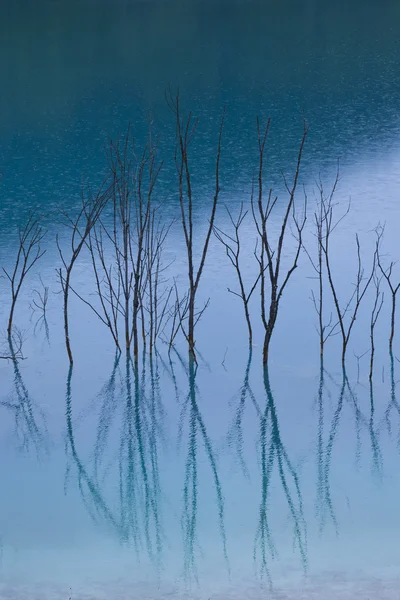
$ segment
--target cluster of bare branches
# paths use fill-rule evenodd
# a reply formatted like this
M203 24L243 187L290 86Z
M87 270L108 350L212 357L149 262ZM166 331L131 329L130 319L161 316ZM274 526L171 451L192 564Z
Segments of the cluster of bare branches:
M166 268L163 262L163 247L172 223L163 224L160 214L160 204L153 199L154 189L163 163L157 159L157 144L152 144L151 135L138 159L132 131L129 127L125 137L109 144L109 163L111 178L111 192L106 216L100 219L89 233L87 245L90 253L95 281L98 303L86 302L108 328L119 351L124 347L129 353L133 345L133 356L138 358L140 339L145 349L148 341L150 354L153 351L156 341L163 329L168 313L168 305L172 292L172 286L166 289L163 273Z
M391 305L390 336L389 334L389 350L391 355L393 351L393 343L395 331L396 301L397 297L397 293L400 288L400 280L397 284L393 282L393 269L395 265L394 261L390 262L388 267L385 269L382 263L381 245L384 232L384 226L379 225L376 229L376 234L377 238L376 243L376 257L377 265L381 275L385 280L390 291Z
M283 294L298 266L302 249L307 253L318 283L311 293L318 320L319 351L322 361L327 340L334 335L341 336L341 361L344 368L350 340L360 310L371 284L376 288L370 319L370 380L373 376L376 325L383 308L386 285L391 301L389 352L393 352L397 295L400 283L394 281L394 260L385 265L382 249L384 226L377 225L375 250L368 268L362 256L359 234L355 234L355 254L357 265L351 292L343 299L333 264L332 236L350 210L350 203L340 212L335 196L339 180L339 167L330 191L326 192L321 178L316 182L317 198L313 219L316 250L304 243L308 198L305 188L299 190L304 150L308 134L308 124L304 121L292 177L282 174L283 195L265 184L266 151L271 122L256 121L257 159L248 206L241 202L237 215L227 205L228 226L225 230L215 223L221 190L220 167L225 116L223 111L218 132L215 155L215 170L206 231L200 242L195 234L194 206L196 202L193 181L191 144L197 132L198 120L190 111L185 117L179 94L168 90L166 100L175 120L175 162L179 208L178 224L183 234L188 277L183 286L177 279L168 277L164 251L168 234L175 221L166 219L162 209L162 201L156 197L156 187L163 164L159 157L159 140L153 140L151 128L144 148L138 149L131 125L124 136L110 142L107 153L108 174L97 192L93 193L89 186L82 186L81 206L76 216L61 211L63 224L69 229L69 235L57 234L56 241L61 263L57 271L62 290L65 343L69 361L73 363L70 335L70 293L87 305L108 329L118 351L125 350L137 359L140 347L152 354L160 337L171 348L181 332L195 361L195 329L210 300L198 307L198 293L213 233L221 244L236 274L237 288L227 290L241 300L248 331L249 346L253 345L253 327L250 303L255 296L260 302L260 313L263 335L263 365L268 363L272 336L275 329ZM31 212L24 227L20 228L18 250L12 267L3 267L4 276L10 283L11 301L6 332L11 335L16 304L26 277L45 252L41 245L46 232L37 214ZM92 276L84 290L73 284L72 273L82 252L88 254L92 269ZM42 291L35 290L31 309L41 314L37 322L44 324L48 336L46 313L50 290L42 282ZM256 271L249 276L245 267L248 257L244 257L243 225L249 216L253 226L254 244L249 253Z
M278 200L277 196L270 187L265 202L263 179L265 146L270 126L269 119L262 133L259 119L257 119L258 149L259 153L258 178L258 196L256 201L252 192L251 201L252 210L261 245L258 259L261 277L261 316L265 331L263 349L263 361L264 365L268 363L270 343L277 319L279 307L283 292L297 266L302 246L302 236L306 221L306 194L305 196L303 214L299 217L296 210L295 196L299 180L301 164L305 142L308 134L308 126L304 120L303 132L299 148L293 180L290 185L285 175L283 175L284 185L288 195L277 243L274 247L271 242L268 227L272 212ZM289 265L283 272L282 261L290 218L295 230L296 241L294 255ZM269 282L269 296L267 297L266 286L268 276Z
M369 381L373 378L375 351L375 331L377 322L383 307L385 294L382 288L382 283L386 282L391 298L391 317L389 341L389 352L392 353L395 328L396 300L400 284L393 281L394 260L390 262L388 268L384 267L381 247L384 233L384 226L378 225L375 230L376 237L375 250L371 258L371 265L367 271L362 260L359 236L355 233L357 267L351 293L345 301L341 301L332 263L331 239L333 234L339 225L347 216L350 210L350 201L341 214L337 214L338 203L333 200L339 181L339 167L332 188L326 193L321 179L317 182L318 196L317 205L314 214L314 234L317 241L317 257L312 256L308 249L304 246L316 275L318 283L317 292L312 291L312 300L318 316L318 330L321 360L323 359L325 344L328 338L334 335L340 335L342 342L341 361L344 368L350 338L362 303L372 283L375 291L370 316L369 328L370 348L359 356L355 355L357 359L358 380L360 359L368 353L370 357L369 368ZM327 320L325 307L326 299L325 285L327 285L333 304L333 310Z
M220 190L220 168L221 146L225 115L224 111L220 123L215 164L215 186L207 231L200 252L200 259L196 270L195 263L194 228L193 217L193 190L189 159L189 146L195 134L198 122L190 111L186 119L182 115L179 94L173 95L171 91L166 99L169 106L175 117L176 123L176 137L175 160L179 185L179 201L181 216L181 222L184 234L188 265L188 288L183 310L180 310L181 304L177 298L176 306L179 311L179 325L187 341L190 354L195 358L195 327L205 309L196 313L196 298L205 263L215 219ZM184 324L184 319L187 315L187 328Z
M96 224L109 199L110 193L110 187L104 184L94 196L90 189L82 189L81 209L76 217L72 217L66 212L62 212L65 224L70 230L70 247L69 256L67 256L65 247L63 250L59 235L56 236L56 243L63 266L58 269L58 274L63 294L63 306L65 339L66 349L71 366L73 363L73 358L70 340L69 325L69 303L70 291L77 293L71 285L71 278L73 269L81 252L85 245L92 230Z
M0 359L13 361L17 362L20 360L24 360L25 358L23 350L24 339L24 335L22 331L18 328L14 326L11 331L11 334L7 336L7 350L2 354L0 354Z
M241 246L240 229L248 212L241 206L238 216L235 220L228 208L228 214L233 230L233 235L215 227L214 233L225 248L228 257L236 272L240 292L228 290L242 299L248 329L250 346L252 344L253 334L248 303L260 281L261 320L265 330L263 348L263 364L268 363L270 343L277 320L279 307L283 292L297 266L303 243L303 232L306 222L307 197L305 193L302 213L300 216L296 208L295 197L299 181L301 164L305 142L308 134L308 127L305 120L294 173L291 183L283 173L283 182L287 195L283 210L283 215L277 240L272 240L270 225L274 209L279 201L271 186L265 194L264 186L265 149L270 126L270 118L263 129L257 117L258 165L257 172L257 195L253 180L250 205L256 229L256 240L254 254L258 264L258 273L247 290L240 261ZM286 241L289 228L295 239L294 253L289 265L283 265L283 256L287 245Z
M249 211L244 210L243 201L240 206L239 214L235 220L227 206L226 209L230 222L233 228L233 233L229 234L214 225L214 232L217 238L224 247L228 258L235 270L239 286L239 292L228 288L228 291L242 300L248 330L249 340L249 346L252 347L253 333L250 314L249 303L254 292L262 275L261 269L254 279L249 290L247 290L241 263L241 246L240 229ZM255 250L255 254L257 257L257 241L256 239Z
M42 241L48 231L41 225L41 217L32 212L30 213L24 226L19 228L18 235L19 242L15 262L11 269L2 268L3 271L10 284L11 298L11 304L8 318L7 333L9 337L12 331L14 315L17 301L22 287L27 275L34 266L46 252L42 247Z
M45 333L45 337L48 343L50 343L50 332L48 323L47 318L47 310L49 298L49 294L50 290L43 281L41 274L39 274L39 280L41 285L41 289L34 288L33 293L33 298L30 306L31 310L31 316L33 317L34 314L39 313L34 326L34 334L36 334L37 328L41 329L44 328Z

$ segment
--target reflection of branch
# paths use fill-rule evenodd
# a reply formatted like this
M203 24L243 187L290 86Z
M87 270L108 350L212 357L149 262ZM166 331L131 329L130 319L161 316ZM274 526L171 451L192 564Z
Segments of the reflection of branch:
M44 415L42 411L36 407L23 380L19 367L18 359L22 353L22 342L21 333L16 334L14 329L12 335L8 337L9 348L9 359L12 360L14 372L14 390L15 400L12 395L9 400L1 401L0 405L14 412L16 438L20 440L20 449L28 453L32 443L38 456L43 452L47 452L48 447L47 438L48 435ZM38 417L43 422L38 424ZM14 347L15 342L19 345Z
M73 367L70 365L68 372L66 387L66 413L67 435L67 441L71 456L77 468L78 476L78 484L82 499L91 517L96 521L97 515L101 515L106 521L110 523L117 532L120 539L124 537L124 532L119 522L105 501L99 487L94 478L91 478L79 457L78 453L76 449L72 417L72 390L71 386L72 382ZM68 475L70 470L68 467L67 473Z
M163 535L162 537L160 498L161 494L158 463L160 431L160 424L162 417L160 391L158 384L158 368L153 363L150 368L150 378L140 377L138 364L127 354L125 362L125 373L120 372L120 353L117 351L110 376L97 397L103 400L99 417L93 458L90 462L94 464L94 474L90 474L79 457L73 432L71 389L72 370L70 370L67 383L67 424L68 442L72 457L78 471L78 485L86 508L94 520L99 516L112 525L121 541L132 541L137 553L144 548L150 559L160 566ZM106 459L106 452L111 438L110 433L121 405L123 406L121 431L118 446L118 463L113 472L118 480L119 498L118 509L112 510L106 501L101 486L110 472L111 465ZM144 387L146 381L150 386L150 393L147 399Z
M374 422L375 412L374 391L372 378L370 378L370 410L369 429L370 441L371 445L372 457L373 470L381 479L383 468L383 461L379 445L378 437Z
M355 424L357 445L356 448L356 460L358 465L361 455L361 425L366 429L370 426L367 418L360 409L359 404L358 398L356 393L350 385L347 375L346 376L347 398L354 411Z
M317 517L319 517L319 530L321 534L324 527L324 459L323 442L324 420L324 389L325 385L324 372L323 354L321 351L320 358L320 365L318 389L318 426L317 449L317 489L316 512ZM323 351L323 345L321 349Z
M96 441L94 449L94 475L97 481L100 467L101 468L103 456L106 450L111 426L115 417L116 412L119 405L117 394L117 376L121 354L117 350L114 360L112 371L110 377L103 386L98 395L96 400L103 400L98 421Z
M194 576L197 580L195 549L197 540L198 493L199 487L197 466L198 436L202 439L203 443L213 476L217 500L219 528L222 541L224 558L229 572L229 566L225 528L225 514L223 494L213 447L197 403L196 368L194 355L189 355L188 375L189 383L189 391L185 404L189 417L188 450L185 469L184 492L184 502L182 520L182 524L185 548L184 569L186 577Z
M333 415L327 444L324 451L320 448L324 474L321 482L322 488L320 495L319 513L321 518L320 525L320 532L325 525L325 515L324 511L326 506L328 511L336 532L338 535L338 522L334 511L331 493L330 475L333 451L343 410L345 398L354 411L356 438L356 460L358 464L361 453L361 426L368 432L370 437L372 456L374 468L378 473L381 469L381 456L378 439L377 432L374 426L373 390L370 387L370 393L371 413L369 419L364 416L359 407L359 402L356 394L351 386L345 369L342 370L342 380L339 386L339 392L338 399L335 411ZM325 370L321 377L328 376L335 385L337 384ZM320 378L320 393L322 394L321 386L323 386Z
M390 360L390 399L383 418L379 425L378 430L379 432L385 424L389 435L392 435L391 413L393 410L397 413L400 422L400 406L396 396L396 385L394 363L394 356L392 352L389 352ZM400 450L400 427L399 426L397 445Z
M298 475L288 455L280 434L278 417L271 388L267 366L264 366L264 386L266 394L266 405L260 421L262 486L261 493L261 499L259 511L259 522L254 544L254 559L256 560L258 552L256 547L259 543L261 556L261 572L269 575L267 560L267 546L273 559L276 554L276 551L271 532L268 515L268 505L271 480L275 459L277 463L279 476L291 517L293 521L293 529L294 541L298 546L303 566L306 571L307 565L307 530L304 517L302 497ZM292 485L294 490L289 489Z
M249 354L244 376L243 382L239 391L238 403L235 412L235 416L229 432L228 433L228 440L230 444L235 446L240 465L245 476L249 477L247 466L246 466L243 454L243 419L246 400L248 396L251 400L260 419L262 415L260 408L250 385L249 378L252 360L252 347L249 345Z
M147 403L141 383L137 361L134 364L128 354L125 365L126 369L125 378L126 404L124 416L124 426L120 449L120 482L121 508L127 529L136 538L143 522L146 548L151 559L159 562L162 547L161 520L159 501L160 493L158 467L158 453L154 446L155 412L150 417L150 424L146 410ZM154 555L153 534L155 538L156 554ZM140 515L140 507L145 514Z
M332 502L330 483L330 473L332 453L337 432L340 421L344 400L344 396L346 384L346 373L343 369L343 377L337 404L335 412L333 416L327 445L325 450L324 473L324 502L327 507L337 535L338 533L338 525ZM321 517L321 526L323 527L325 521Z

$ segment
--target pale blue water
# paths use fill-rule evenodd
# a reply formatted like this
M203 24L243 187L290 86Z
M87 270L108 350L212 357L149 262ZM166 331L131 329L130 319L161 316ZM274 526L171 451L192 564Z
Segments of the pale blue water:
M125 131L130 120L141 144L147 130L146 117L151 112L165 162L157 191L165 220L179 216L173 160L174 123L163 98L167 85L180 86L184 105L200 117L194 148L195 220L197 240L205 231L218 123L225 104L226 122L221 168L222 188L217 226L227 226L224 202L234 211L242 200L248 201L256 157L255 116L272 117L267 174L268 180L282 189L280 170L292 172L305 112L310 126L301 179L314 206L315 180L320 172L329 187L340 157L342 175L336 198L342 208L351 196L351 211L332 241L333 265L342 297L351 292L355 269L354 232L359 234L366 263L370 264L376 223L386 221L384 249L388 261L397 259L400 179L398 4L289 2L149 2L16 2L0 7L0 174L0 265L9 268L15 255L17 228L31 207L41 205L49 230L40 267L31 273L16 308L15 322L24 333L24 361L0 361L0 598L242 598L399 598L399 414L396 388L400 367L396 357L392 366L387 348L389 325L388 292L376 332L377 351L372 402L368 378L368 356L356 361L369 347L369 321L373 298L372 288L358 317L348 354L347 381L342 379L338 337L329 341L321 383L316 318L310 298L313 272L305 254L285 293L271 350L270 389L265 387L261 361L262 334L257 295L252 302L255 336L250 368L245 324L239 300L226 291L235 285L234 274L221 246L213 238L199 293L199 304L210 296L210 305L198 327L196 339L200 353L195 392L191 397L186 348L182 340L169 356L163 343L157 355L141 363L137 374L122 354L117 364L109 334L93 314L74 297L71 306L71 338L76 361L71 375L64 347L61 302L55 269L60 266L54 239L61 226L53 214L57 206L74 211L79 204L82 176L95 186L104 175L107 139ZM175 259L166 275L185 277L182 232L175 224L166 243L167 257ZM30 308L39 273L50 290L48 317L49 336ZM253 258L254 234L250 218L244 225L243 252L248 282L256 268ZM92 293L88 256L83 254L73 276L77 289ZM6 279L0 279L0 327L4 332L10 297ZM306 230L306 243L313 247L311 213ZM278 203L272 227L278 229L282 205Z

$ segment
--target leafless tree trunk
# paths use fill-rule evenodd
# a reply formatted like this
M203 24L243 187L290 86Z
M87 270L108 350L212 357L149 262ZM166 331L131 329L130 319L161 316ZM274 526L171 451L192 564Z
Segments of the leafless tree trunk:
M157 146L152 144L151 139L146 145L138 162L136 158L133 137L129 128L124 141L110 144L110 165L113 182L113 232L104 227L114 249L117 272L122 299L118 306L124 319L125 348L129 350L133 341L134 356L138 357L139 347L139 319L142 312L143 297L146 284L146 236L151 223L153 192L162 164L157 162Z
M215 172L215 188L207 232L202 247L199 265L196 272L194 261L193 216L193 194L188 152L190 144L197 128L198 120L193 118L191 111L186 119L182 117L180 105L179 92L174 96L171 91L166 99L168 104L176 119L176 139L175 162L178 174L181 220L187 252L189 285L188 290L188 324L185 336L187 340L190 354L195 357L195 340L194 336L196 321L197 323L195 305L196 297L208 250L211 234L213 230L216 211L220 190L219 173L221 150L221 143L224 123L225 111L223 114L220 125L216 157Z
M138 356L140 333L145 347L147 333L146 328L144 298L151 286L151 314L152 318L151 345L154 345L160 326L158 311L162 248L170 227L161 224L155 217L157 208L153 202L153 192L162 164L157 162L157 145L152 145L151 136L138 159L133 135L130 126L124 138L110 143L109 157L109 165L111 176L111 214L103 216L89 234L87 244L91 256L96 285L96 294L100 303L100 308L82 298L109 329L118 350L121 351L120 336L120 321L123 320L123 334L125 341L125 348L129 352L133 343L133 353L136 361ZM153 306L155 294L157 307Z
M261 277L261 316L265 331L263 350L263 362L265 366L268 361L270 343L278 315L279 305L283 292L288 283L291 276L297 267L302 244L302 235L306 220L306 195L302 219L297 218L295 207L295 195L298 183L304 146L308 132L308 125L304 122L303 132L297 157L297 162L292 184L289 185L285 176L283 178L288 197L277 243L275 249L271 245L268 223L279 196L274 196L271 187L265 202L264 195L263 175L265 147L270 125L269 119L262 133L259 119L257 119L258 147L259 158L258 171L258 197L256 201L252 192L251 205L257 231L261 241L261 247L258 259ZM295 253L290 265L282 276L282 258L290 217L296 231L296 244ZM267 272L271 291L267 300L266 285Z
M46 250L42 250L41 243L47 232L40 224L41 219L32 212L28 217L26 224L19 230L19 244L16 259L12 270L8 270L3 266L3 271L9 281L11 290L11 305L8 319L7 332L8 336L11 336L14 314L17 300L26 276L39 259L45 254Z
M187 293L180 299L177 285L174 279L174 284L172 289L175 293L175 300L173 306L169 308L166 322L171 321L171 327L169 336L166 341L168 344L170 351L174 345L174 343L179 331L182 330L185 336L185 330L183 327L183 321L186 319L189 305L188 302L188 295Z
M234 230L233 235L230 235L214 225L214 233L225 248L226 253L236 272L239 288L239 293L228 288L228 291L241 299L243 304L249 337L249 346L251 347L253 338L253 334L249 308L249 302L257 286L261 277L261 270L258 274L251 286L250 290L246 292L246 288L240 261L241 246L240 233L240 228L249 211L243 211L243 203L241 203L239 214L235 221L230 211L226 206L226 208L229 218ZM255 254L257 251L257 243L256 245Z
M71 279L73 268L78 258L83 247L87 241L90 233L98 220L102 212L110 197L110 189L102 186L96 196L93 197L89 189L87 199L82 192L82 207L75 219L69 216L66 212L62 212L66 225L71 229L71 254L67 260L65 250L62 249L58 233L56 239L57 246L63 267L58 269L58 273L63 293L63 300L64 326L66 349L71 366L73 363L73 358L70 341L69 328L69 295L71 288Z
M380 286L382 277L379 278L375 273L373 279L375 286L375 298L373 308L371 313L370 322L370 342L371 344L370 361L369 380L372 387L373 369L374 365L375 349L375 327L381 311L382 309L384 298L384 293L380 291ZM371 398L373 397L372 390L371 386Z
M40 315L37 319L34 326L34 334L36 334L36 331L40 323L40 329L44 328L45 332L45 336L48 343L50 343L49 328L47 320L47 306L49 298L49 287L45 285L42 279L41 275L39 275L39 279L42 287L42 292L35 288L33 291L34 295L35 295L30 306L32 313L32 317L35 312L39 310Z
M323 220L324 232L320 244L324 257L326 270L329 284L338 321L338 325L342 339L342 354L341 356L342 368L345 369L345 361L348 344L353 327L363 298L374 276L376 255L374 252L373 266L370 273L365 282L364 273L364 267L362 266L359 237L356 233L357 273L356 280L354 284L354 289L348 301L343 306L340 302L334 278L331 264L330 245L331 235L350 210L350 203L343 215L339 217L335 222L334 217L334 205L330 196L327 202L321 195L323 211Z
M389 350L391 354L393 351L393 344L395 329L396 303L397 293L400 287L400 282L395 285L392 280L392 274L395 263L391 261L389 266L386 270L382 265L381 258L381 243L384 232L384 227L378 227L376 230L377 237L376 246L376 252L378 267L382 275L386 281L391 293L391 322L389 342Z
M318 330L320 352L321 360L324 353L325 344L329 337L336 335L339 322L334 320L331 312L329 319L326 323L324 316L325 304L325 293L324 289L325 277L325 262L323 249L323 245L328 242L324 237L331 234L330 230L326 231L326 221L327 209L333 206L333 199L339 179L339 170L338 168L333 185L328 195L326 197L321 178L317 185L319 194L319 198L317 202L317 207L314 213L315 235L317 242L317 259L314 258L304 245L304 249L316 274L317 283L317 295L311 290L311 298L318 317Z
M164 326L168 317L169 302L173 291L173 287L159 289L165 281L161 279L163 273L166 269L168 265L164 266L162 262L162 255L164 244L172 224L167 225L163 224L160 217L157 213L157 209L152 209L151 215L146 232L145 249L146 247L146 274L145 283L147 302L145 306L148 317L148 327L149 351L151 356L158 337Z
M121 311L120 305L121 293L121 283L119 277L115 277L112 265L108 266L106 256L106 250L104 246L104 238L101 224L94 227L92 232L89 233L88 240L88 246L91 257L96 286L97 295L99 299L101 307L101 313L95 308L93 304L84 300L92 309L104 324L108 327L116 346L118 352L122 352L119 340L118 318Z

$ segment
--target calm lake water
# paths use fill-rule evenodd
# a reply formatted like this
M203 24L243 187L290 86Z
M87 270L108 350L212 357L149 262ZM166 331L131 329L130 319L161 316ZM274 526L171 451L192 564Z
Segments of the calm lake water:
M286 201L281 171L292 178L305 115L310 127L299 180L308 195L308 218L304 235L306 248L316 256L313 216L319 176L330 190L340 158L340 179L335 199L339 216L352 207L332 236L332 266L342 307L353 293L357 267L355 233L359 236L365 277L371 267L378 223L386 224L382 247L383 264L399 259L398 228L400 221L400 7L399 2L233 1L17 1L0 6L0 266L11 270L18 247L18 230L31 208L40 207L48 233L43 243L46 253L28 275L17 304L14 323L23 334L25 361L0 360L0 598L53 600L175 598L218 599L298 598L396 599L400 592L400 408L398 393L400 336L395 335L392 358L388 349L391 293L383 280L384 302L376 327L374 378L369 385L370 323L376 290L372 284L362 302L349 344L346 376L341 372L339 335L329 339L321 372L316 314L310 297L318 282L305 251L284 293L271 348L268 376L263 372L259 289L250 301L255 340L250 354L242 305L226 288L237 289L235 273L222 247L213 236L199 290L198 307L211 300L197 328L198 367L193 376L182 337L171 352L160 340L157 354L141 357L137 369L123 354L116 358L111 336L90 309L73 296L70 313L74 366L70 371L63 338L62 298L56 271L61 265L54 236L66 245L68 232L60 222L58 208L77 214L83 179L95 188L107 173L106 146L131 125L141 147L151 118L164 163L155 192L165 223L177 218L165 243L165 277L182 285L187 274L183 233L179 224L178 188L173 157L175 123L163 96L169 85L180 88L182 106L200 118L192 150L195 243L200 245L207 229L214 182L216 141L223 107L227 108L221 158L221 193L216 226L230 230L224 203L236 214L242 201L249 207L253 171L257 164L256 117L272 119L266 154L265 183L280 192L269 226L278 233ZM242 255L246 283L250 285L258 269L254 256L255 228L249 213L242 228ZM89 299L94 295L90 258L83 251L73 273L73 286ZM0 279L1 354L9 353L5 331L10 305L10 286L6 277ZM46 324L31 306L41 288L40 276L49 293ZM288 231L283 263L288 265L296 244ZM400 272L394 265L393 282L400 281ZM327 299L327 320L334 305Z

